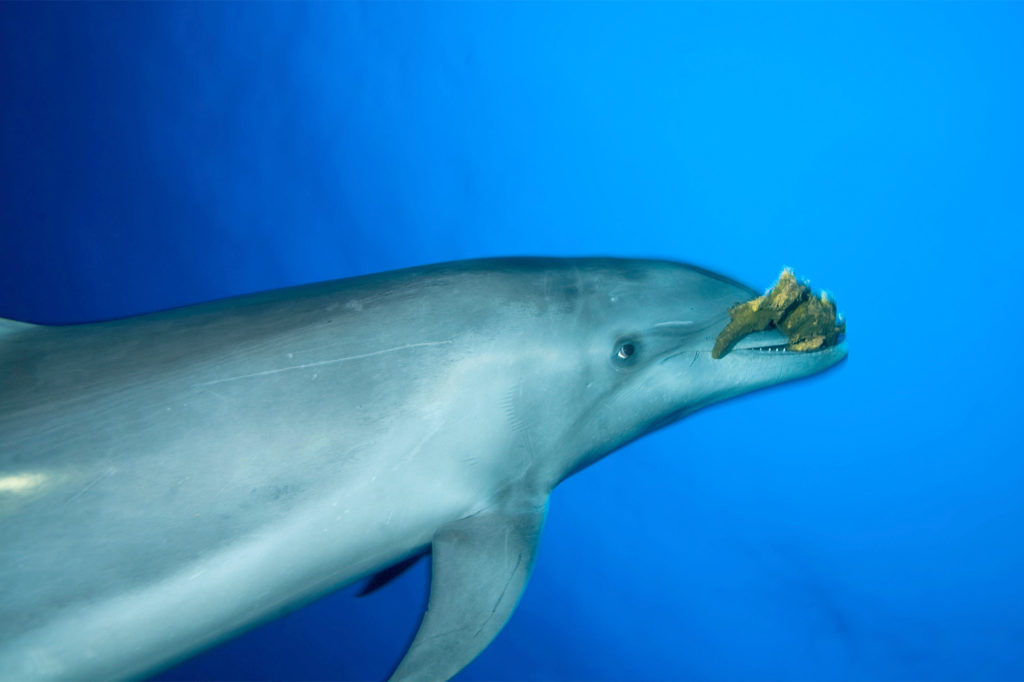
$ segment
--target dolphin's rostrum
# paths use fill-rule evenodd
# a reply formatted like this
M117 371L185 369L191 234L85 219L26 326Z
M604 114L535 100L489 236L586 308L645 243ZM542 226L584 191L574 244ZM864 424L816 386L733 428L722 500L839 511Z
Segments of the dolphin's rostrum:
M299 287L107 322L57 327L0 323L0 680L133 678L159 669L329 591L431 549L433 568L429 607L414 642L393 675L395 680L447 679L472 660L495 636L512 613L530 573L549 493L559 482L631 440L716 401L822 371L846 357L845 343L806 353L776 352L788 339L774 329L741 338L721 360L710 357L716 338L729 321L729 309L758 293L724 277L693 267L664 261L524 258L457 262Z

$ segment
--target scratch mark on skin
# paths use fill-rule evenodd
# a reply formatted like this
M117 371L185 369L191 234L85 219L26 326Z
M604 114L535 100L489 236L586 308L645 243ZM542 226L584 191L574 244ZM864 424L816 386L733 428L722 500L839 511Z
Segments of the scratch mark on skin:
M693 321L689 320L679 320L677 321L668 321L656 323L654 327L683 326L689 326L693 324Z
M102 480L108 477L114 473L114 469L109 469L88 483L77 492L65 501L65 505L71 503L92 488Z
M519 568L522 563L523 557L521 551L517 557L517 561L506 581L504 586L490 613L473 635L474 640L479 635L493 618L497 610L504 600L505 595Z
M689 353L693 353L693 358L688 366L689 369L702 353L708 353L711 351L705 351L689 349L683 349L671 353L660 359L658 364L663 364L681 355Z
M318 367L371 357L413 348L443 345L452 343L452 339L443 341L425 342L405 345L362 354L322 361L291 366L232 377L194 384L193 387L205 387L245 379L271 375L283 372Z
M425 444L438 433L445 424L443 420L437 423L411 450L405 457L402 463L409 461L416 457L420 452ZM395 470L399 467L396 465Z

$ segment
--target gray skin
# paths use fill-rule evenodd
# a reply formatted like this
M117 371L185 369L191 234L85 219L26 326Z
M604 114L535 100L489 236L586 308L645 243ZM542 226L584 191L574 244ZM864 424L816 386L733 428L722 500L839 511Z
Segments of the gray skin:
M510 616L530 573L548 495L560 481L640 436L716 401L825 370L846 357L845 345L800 354L755 348L787 341L774 331L748 337L721 360L709 353L733 305L759 293L715 273L671 262L609 259L494 259L443 264L299 287L106 322L57 327L0 322L0 679L103 679L136 677L165 667L270 618L431 547L433 572L429 612L393 679L442 679L454 675L487 645Z

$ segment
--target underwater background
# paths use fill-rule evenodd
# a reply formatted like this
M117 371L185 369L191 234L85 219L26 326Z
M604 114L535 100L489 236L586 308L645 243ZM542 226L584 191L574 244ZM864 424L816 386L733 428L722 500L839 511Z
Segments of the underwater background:
M849 360L822 375L717 405L631 445L563 484L554 495L533 578L517 611L497 639L458 680L867 679L1024 680L1024 453L1022 384L1024 212L1024 4L1016 3L216 3L5 3L0 4L0 316L36 322L87 322L260 290L439 261L499 255L612 255L667 258L699 264L764 290L786 264L835 295L848 323ZM424 562L391 585L363 599L354 585L158 675L159 680L384 679L416 628L427 594Z

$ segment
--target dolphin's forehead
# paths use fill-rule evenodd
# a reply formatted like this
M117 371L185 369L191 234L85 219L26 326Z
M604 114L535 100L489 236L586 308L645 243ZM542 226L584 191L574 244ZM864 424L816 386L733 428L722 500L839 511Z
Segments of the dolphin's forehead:
M590 259L576 259L573 263L580 272L599 288L611 286L623 291L687 294L691 293L697 295L706 294L715 295L722 291L739 291L744 296L756 293L753 289L725 275L690 264L663 260L594 258Z
M581 277L587 284L586 291L591 305L598 309L606 309L611 314L642 320L646 318L656 325L663 316L677 317L681 316L702 319L721 316L733 305L756 296L755 290L726 276L687 264L668 261L642 260L583 259L576 264Z

